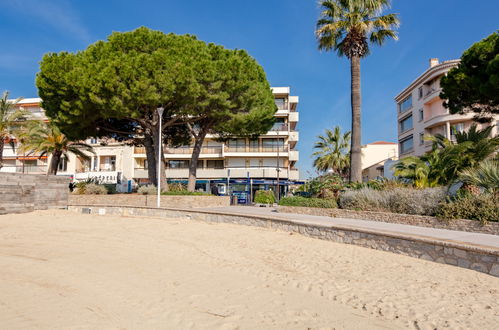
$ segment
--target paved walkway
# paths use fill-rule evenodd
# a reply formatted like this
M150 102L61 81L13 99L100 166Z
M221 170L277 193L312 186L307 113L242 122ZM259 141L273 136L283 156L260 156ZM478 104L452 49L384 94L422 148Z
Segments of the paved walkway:
M495 235L431 228L400 224L375 221L341 218L335 218L323 216L318 216L302 214L284 213L277 212L276 208L264 207L240 206L233 206L229 207L201 208L198 210L213 211L235 214L261 216L271 216L277 218L288 220L295 220L306 223L325 225L334 225L334 224L356 228L387 232L424 237L431 239L450 241L484 247L496 250L499 250L499 236Z

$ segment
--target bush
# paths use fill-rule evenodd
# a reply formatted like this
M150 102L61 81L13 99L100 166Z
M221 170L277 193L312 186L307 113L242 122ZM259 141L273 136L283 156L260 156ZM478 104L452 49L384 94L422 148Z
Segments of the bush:
M155 186L151 185L147 185L149 186L140 186L137 191L138 194L147 195L153 195L157 194L157 190Z
M107 190L107 194L115 194L117 193L116 184L103 184L103 185L106 189Z
M304 197L294 196L292 197L285 197L280 200L278 205L285 206L293 206L306 207L329 208L337 208L337 203L335 199L308 198Z
M85 188L85 194L90 195L96 195L107 194L108 192L106 188L102 185L98 185L93 183L89 184L86 184L84 190Z
M262 204L271 204L275 203L275 197L273 191L267 190L257 190L255 196L255 203Z
M357 190L349 190L344 192L340 197L340 207L346 209L351 209L365 211L375 211L422 215L435 215L439 209L440 203L444 201L446 197L446 193L444 188L429 188L423 189L401 188L397 188L390 190L376 190L369 188L364 188Z
M492 194L484 194L478 195L466 194L458 197L453 201L445 203L442 203L437 215L439 218L447 220L454 219L462 219L477 220L483 223L491 221L495 222L499 221L499 204Z

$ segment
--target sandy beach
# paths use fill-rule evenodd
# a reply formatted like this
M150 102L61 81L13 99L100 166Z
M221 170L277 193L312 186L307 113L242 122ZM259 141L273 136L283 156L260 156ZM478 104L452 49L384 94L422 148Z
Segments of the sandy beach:
M159 329L401 329L495 329L499 328L499 278L464 269L380 251L308 238L295 234L239 225L206 223L188 220L84 215L58 209L24 214L0 216L0 328L5 329Z

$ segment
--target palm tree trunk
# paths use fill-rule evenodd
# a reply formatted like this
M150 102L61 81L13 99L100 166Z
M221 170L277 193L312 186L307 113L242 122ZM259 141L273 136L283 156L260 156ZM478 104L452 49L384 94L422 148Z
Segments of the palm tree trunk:
M3 166L3 157L4 145L5 143L3 138L0 138L0 170Z
M52 155L48 170L48 174L56 175L57 173L60 160L61 160L62 152L58 151L55 151Z
M351 65L351 97L352 119L352 125L350 163L350 182L362 182L361 146L361 98L360 75L360 56L354 56L350 59Z

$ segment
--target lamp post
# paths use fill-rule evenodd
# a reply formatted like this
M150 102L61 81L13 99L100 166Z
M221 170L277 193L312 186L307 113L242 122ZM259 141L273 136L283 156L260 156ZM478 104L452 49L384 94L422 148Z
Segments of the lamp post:
M164 111L164 107L158 107L157 110L159 117L159 122L158 143L158 158L157 185L157 207L160 208L160 203L161 183L161 166L162 158L161 160L162 150L162 115Z

